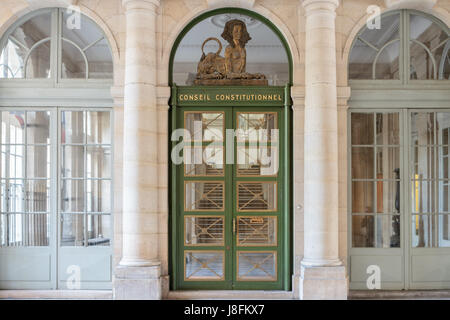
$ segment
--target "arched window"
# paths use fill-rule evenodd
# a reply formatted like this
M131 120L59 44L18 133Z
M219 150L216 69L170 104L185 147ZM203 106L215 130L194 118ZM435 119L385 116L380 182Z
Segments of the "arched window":
M66 289L67 269L76 265L81 267L81 287L104 289L111 288L113 220L113 104L110 92L113 75L113 59L109 44L104 33L91 19L77 12L59 8L51 8L33 12L19 20L0 39L0 169L0 260L7 270L17 270L14 275L1 279L0 288L29 289L41 288Z
M0 79L55 79L59 80L66 79L113 79L113 66L111 50L104 34L92 20L85 16L78 13L60 9L47 9L38 11L14 24L1 40L0 44L2 49L0 59Z
M403 10L387 13L381 17L379 26L370 23L358 33L350 53L349 64L349 80L400 80L404 82L411 80L450 80L450 30L443 23L434 18L417 11Z
M187 32L179 38L182 40L174 46L175 54L173 61L172 78L172 82L180 86L193 85L197 72L197 66L203 54L214 53L224 56L228 42L222 36L226 22L235 19L243 21L251 38L245 46L247 59L246 72L251 73L262 73L267 77L269 85L280 86L284 85L290 82L289 58L287 54L287 47L280 36L262 20L256 18L243 13L234 13L227 12L208 16L200 21L194 20L191 25L186 28ZM217 38L221 43L221 49L217 41L205 41L210 38Z

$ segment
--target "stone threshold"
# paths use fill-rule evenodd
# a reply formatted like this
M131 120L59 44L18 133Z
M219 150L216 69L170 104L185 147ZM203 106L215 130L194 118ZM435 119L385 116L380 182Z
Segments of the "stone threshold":
M382 300L386 299L397 300L435 300L433 299L442 300L450 300L450 290L350 290L348 297L349 300Z
M0 290L0 299L23 300L47 300L45 299L54 300L112 300L112 290Z
M166 299L171 300L294 300L293 291L275 291L253 290L181 290L179 291L170 291Z

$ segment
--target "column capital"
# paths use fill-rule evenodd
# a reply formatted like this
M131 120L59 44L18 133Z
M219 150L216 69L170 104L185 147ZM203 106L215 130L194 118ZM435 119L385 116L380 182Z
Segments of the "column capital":
M311 11L321 10L329 10L334 12L339 6L339 0L302 0L302 4L304 8L305 8L307 13Z
M122 0L122 4L126 11L136 9L146 9L154 11L160 6L161 0Z

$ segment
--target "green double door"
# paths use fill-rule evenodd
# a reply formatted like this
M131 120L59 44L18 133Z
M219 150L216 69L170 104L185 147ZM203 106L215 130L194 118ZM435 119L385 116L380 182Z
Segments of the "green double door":
M285 257L283 251L286 216L284 202L287 191L284 186L284 133L279 129L284 127L283 108L253 107L189 108L178 108L176 116L177 128L181 129L183 138L179 140L177 152L172 152L172 162L175 155L179 157L176 168L176 240L175 268L177 289L283 289L285 274L283 267Z

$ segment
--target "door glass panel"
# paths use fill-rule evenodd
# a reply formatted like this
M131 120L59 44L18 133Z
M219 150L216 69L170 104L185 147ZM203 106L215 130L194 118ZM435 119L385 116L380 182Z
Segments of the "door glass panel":
M262 246L277 245L277 217L268 217L262 216L246 217L242 216L237 218L237 244L240 246Z
M224 182L185 182L185 211L199 211L201 210L206 211L223 211L224 207Z
M0 214L0 247L42 247L49 246L50 226L50 214Z
M224 154L222 146L216 146L211 144L207 146L201 147L184 147L184 158L185 176L223 176L224 170Z
M352 184L352 213L374 213L374 182L354 181Z
M377 215L377 233L376 237L377 241L377 248L389 248L400 247L400 215Z
M352 215L352 247L357 248L371 247L375 247L375 224L374 217L366 215L364 216L356 215Z
M27 144L50 144L50 112L44 111L38 111L36 112L27 112Z
M61 224L60 229L61 227L61 241L60 245L64 247L65 246L84 246L85 236L85 216L82 214L62 214Z
M2 125L1 128L1 134L2 144L24 144L25 134L25 113L20 111L5 111L0 113Z
M238 142L266 142L264 141L277 142L278 140L278 126L277 113L241 113L237 113L238 120L237 124L238 134Z
M374 179L374 147L352 147L352 179Z
M26 184L26 200L25 198L27 212L50 212L50 180L28 180Z
M377 159L376 164L377 162L377 179L400 179L400 147L387 147L383 146L376 148Z
M238 143L237 150L237 168L238 176L274 176L278 174L279 164L278 152L278 148L274 146L268 147L262 147L261 145L257 147L242 145Z
M370 113L352 113L351 118L352 125L351 126L351 137L352 145L370 145L374 144L374 114Z
M225 120L224 113L212 112L185 112L185 128L190 134L190 140L189 137L184 137L185 141L201 141L205 142L220 141L224 141L224 122Z
M84 125L84 119L83 112L75 111L65 111L61 113L61 142L68 144L80 144L84 143L85 134L84 133L85 130Z
M102 214L102 215L97 214L95 215L87 215L87 232L88 246L109 246L111 241L112 227L112 220L110 215L106 215Z
M216 245L220 246L224 244L224 218L215 216L186 216L185 219L185 244L190 246L195 245Z
M276 183L268 182L258 183L260 182L237 182L238 192L238 211L277 211L277 187Z
M86 126L87 144L111 144L111 137L112 133L111 126L111 112L94 112L86 112Z
M86 196L87 206L86 211L92 213L111 213L111 182L108 180L92 180L88 179L90 180L86 180Z
M277 269L276 252L255 252L237 251L238 260L237 258L238 268L238 275L237 280L240 281L276 281L277 277L276 272Z
M84 212L85 208L85 201L84 197L85 191L85 184L83 180L67 180L62 180L61 193L61 210L64 212Z
M224 251L185 251L185 257L184 255L185 265L185 280L190 281L197 280L224 280Z
M50 178L50 146L27 146L27 159L26 172L27 178Z

